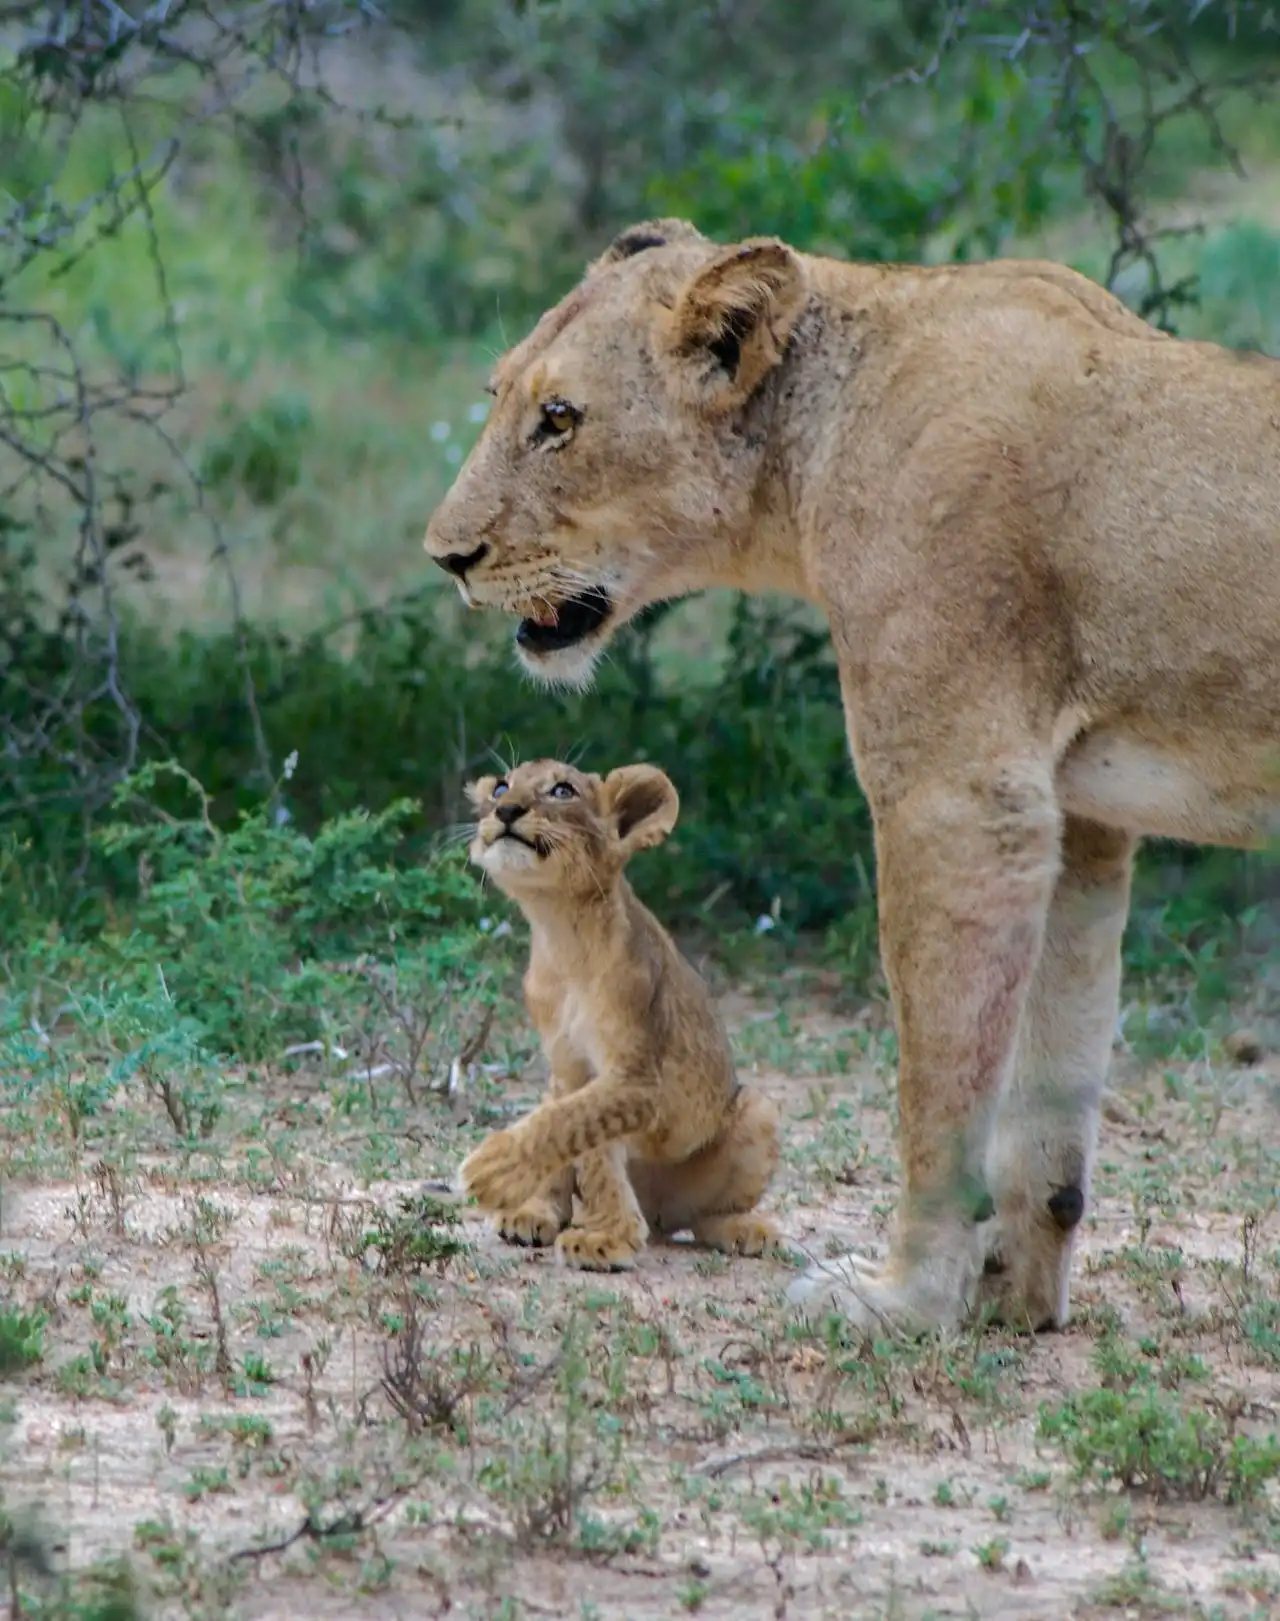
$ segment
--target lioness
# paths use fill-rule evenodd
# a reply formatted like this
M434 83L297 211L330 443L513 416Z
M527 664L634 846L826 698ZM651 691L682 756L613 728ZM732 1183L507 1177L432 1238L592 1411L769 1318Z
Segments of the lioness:
M664 773L646 764L620 768L601 780L560 762L542 759L470 785L468 792L479 818L470 858L524 911L533 936L524 994L550 1067L550 1099L516 1125L492 1134L462 1163L461 1186L496 1215L497 1230L511 1242L555 1246L567 1264L586 1269L615 1270L632 1266L651 1228L669 1235L688 1229L697 1241L722 1250L760 1255L775 1240L771 1223L753 1213L779 1162L779 1118L773 1103L737 1083L728 1040L706 986L655 917L636 897L622 871L632 854L664 840L678 818L678 793ZM580 1208L570 1227L575 1182Z
M791 1290L804 1312L835 1307L858 1326L951 1326L979 1301L1034 1327L1066 1321L1073 1235L1088 1205L1102 1086L1116 1024L1121 943L1137 836L1249 844L1277 825L1280 727L1280 364L1162 335L1085 277L1050 262L1007 262L934 268L850 264L806 255L770 238L718 247L685 222L664 219L629 228L493 372L491 418L427 530L426 547L471 602L521 615L516 641L526 667L548 681L584 683L611 634L646 604L713 585L794 593L826 611L837 653L854 761L875 820L882 953L898 1022L902 1189L888 1261L878 1268L852 1258L811 1269Z

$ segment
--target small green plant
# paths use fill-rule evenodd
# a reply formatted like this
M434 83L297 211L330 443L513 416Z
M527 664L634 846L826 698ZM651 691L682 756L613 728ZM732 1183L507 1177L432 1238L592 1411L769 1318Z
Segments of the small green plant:
M47 1325L47 1315L40 1311L20 1310L11 1305L0 1305L0 1377L9 1377L44 1360L44 1331Z
M1201 1498L1220 1494L1232 1502L1249 1501L1280 1474L1280 1443L1274 1435L1259 1439L1238 1432L1234 1421L1197 1408L1184 1408L1152 1383L1126 1390L1098 1389L1040 1409L1038 1436L1059 1444L1082 1481L1117 1482L1127 1490L1148 1492L1159 1498Z
M642 1547L655 1533L644 1513L633 1519L603 1521L591 1510L595 1498L619 1496L629 1485L625 1429L610 1412L622 1409L626 1395L626 1358L611 1354L600 1338L592 1336L576 1313L564 1329L542 1415L517 1413L503 1427L480 1467L476 1479L487 1496L509 1516L517 1542L524 1548L554 1545L598 1556ZM596 1392L603 1383L603 1401Z
M819 1476L795 1486L785 1480L766 1493L762 1492L747 1500L741 1508L743 1522L765 1546L780 1542L785 1545L797 1544L816 1551L828 1547L830 1531L854 1528L862 1522L862 1510L845 1498L837 1479Z
M228 1492L233 1489L227 1469L223 1467L213 1467L201 1465L195 1468L181 1489L189 1501L194 1502L209 1494Z
M974 1552L979 1564L988 1571L996 1572L1002 1570L1010 1545L1008 1540L1003 1538L992 1538L976 1546Z
M347 1252L366 1261L371 1257L375 1268L382 1275L402 1275L421 1271L429 1266L441 1271L452 1261L468 1253L470 1247L458 1232L460 1217L457 1208L428 1194L401 1197L394 1212L376 1208L370 1219L347 1244Z

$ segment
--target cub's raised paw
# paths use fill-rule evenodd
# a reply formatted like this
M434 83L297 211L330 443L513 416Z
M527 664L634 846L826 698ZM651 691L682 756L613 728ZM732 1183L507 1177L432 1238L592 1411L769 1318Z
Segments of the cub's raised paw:
M632 1269L635 1265L644 1240L622 1228L596 1228L568 1227L555 1240L557 1252L565 1264L576 1269L599 1271L618 1271Z
M753 1214L706 1217L696 1223L692 1230L696 1242L726 1253L757 1257L779 1248L781 1243L777 1230L769 1220Z
M546 1199L534 1199L517 1209L500 1211L494 1218L494 1225L501 1238L508 1243L530 1247L545 1247L553 1244L564 1225L558 1213Z
M457 1177L463 1190L473 1196L481 1207L490 1211L518 1211L532 1199L545 1179L526 1157L524 1141L515 1129L510 1128L490 1134L463 1162Z

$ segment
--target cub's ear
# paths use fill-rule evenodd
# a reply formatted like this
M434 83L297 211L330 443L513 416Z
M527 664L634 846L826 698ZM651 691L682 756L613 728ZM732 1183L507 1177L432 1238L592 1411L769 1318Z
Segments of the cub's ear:
M639 850L659 844L674 828L679 812L679 796L670 779L658 768L646 765L634 765L616 769L605 778L601 787L602 809L613 819L625 859Z
M603 253L588 266L589 274L632 257L647 250L684 242L695 242L708 240L689 222L675 218L661 218L638 223L624 229Z
M752 239L723 250L685 284L668 319L664 345L676 392L685 402L711 415L724 414L742 405L781 359L791 332L807 303L808 291L803 267L795 252L776 239Z
M478 810L489 798L498 779L495 775L489 775L466 785L464 791L466 797L473 808Z

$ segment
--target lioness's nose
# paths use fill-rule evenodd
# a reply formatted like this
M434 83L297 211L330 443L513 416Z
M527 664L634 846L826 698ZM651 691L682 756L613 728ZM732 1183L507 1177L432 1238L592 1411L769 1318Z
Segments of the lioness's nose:
M526 813L527 807L521 805L504 803L497 807L495 813L499 821L505 826L511 826Z
M487 543L481 543L470 553L450 553L434 559L441 567L460 580L465 579L466 573L486 555L489 549Z

